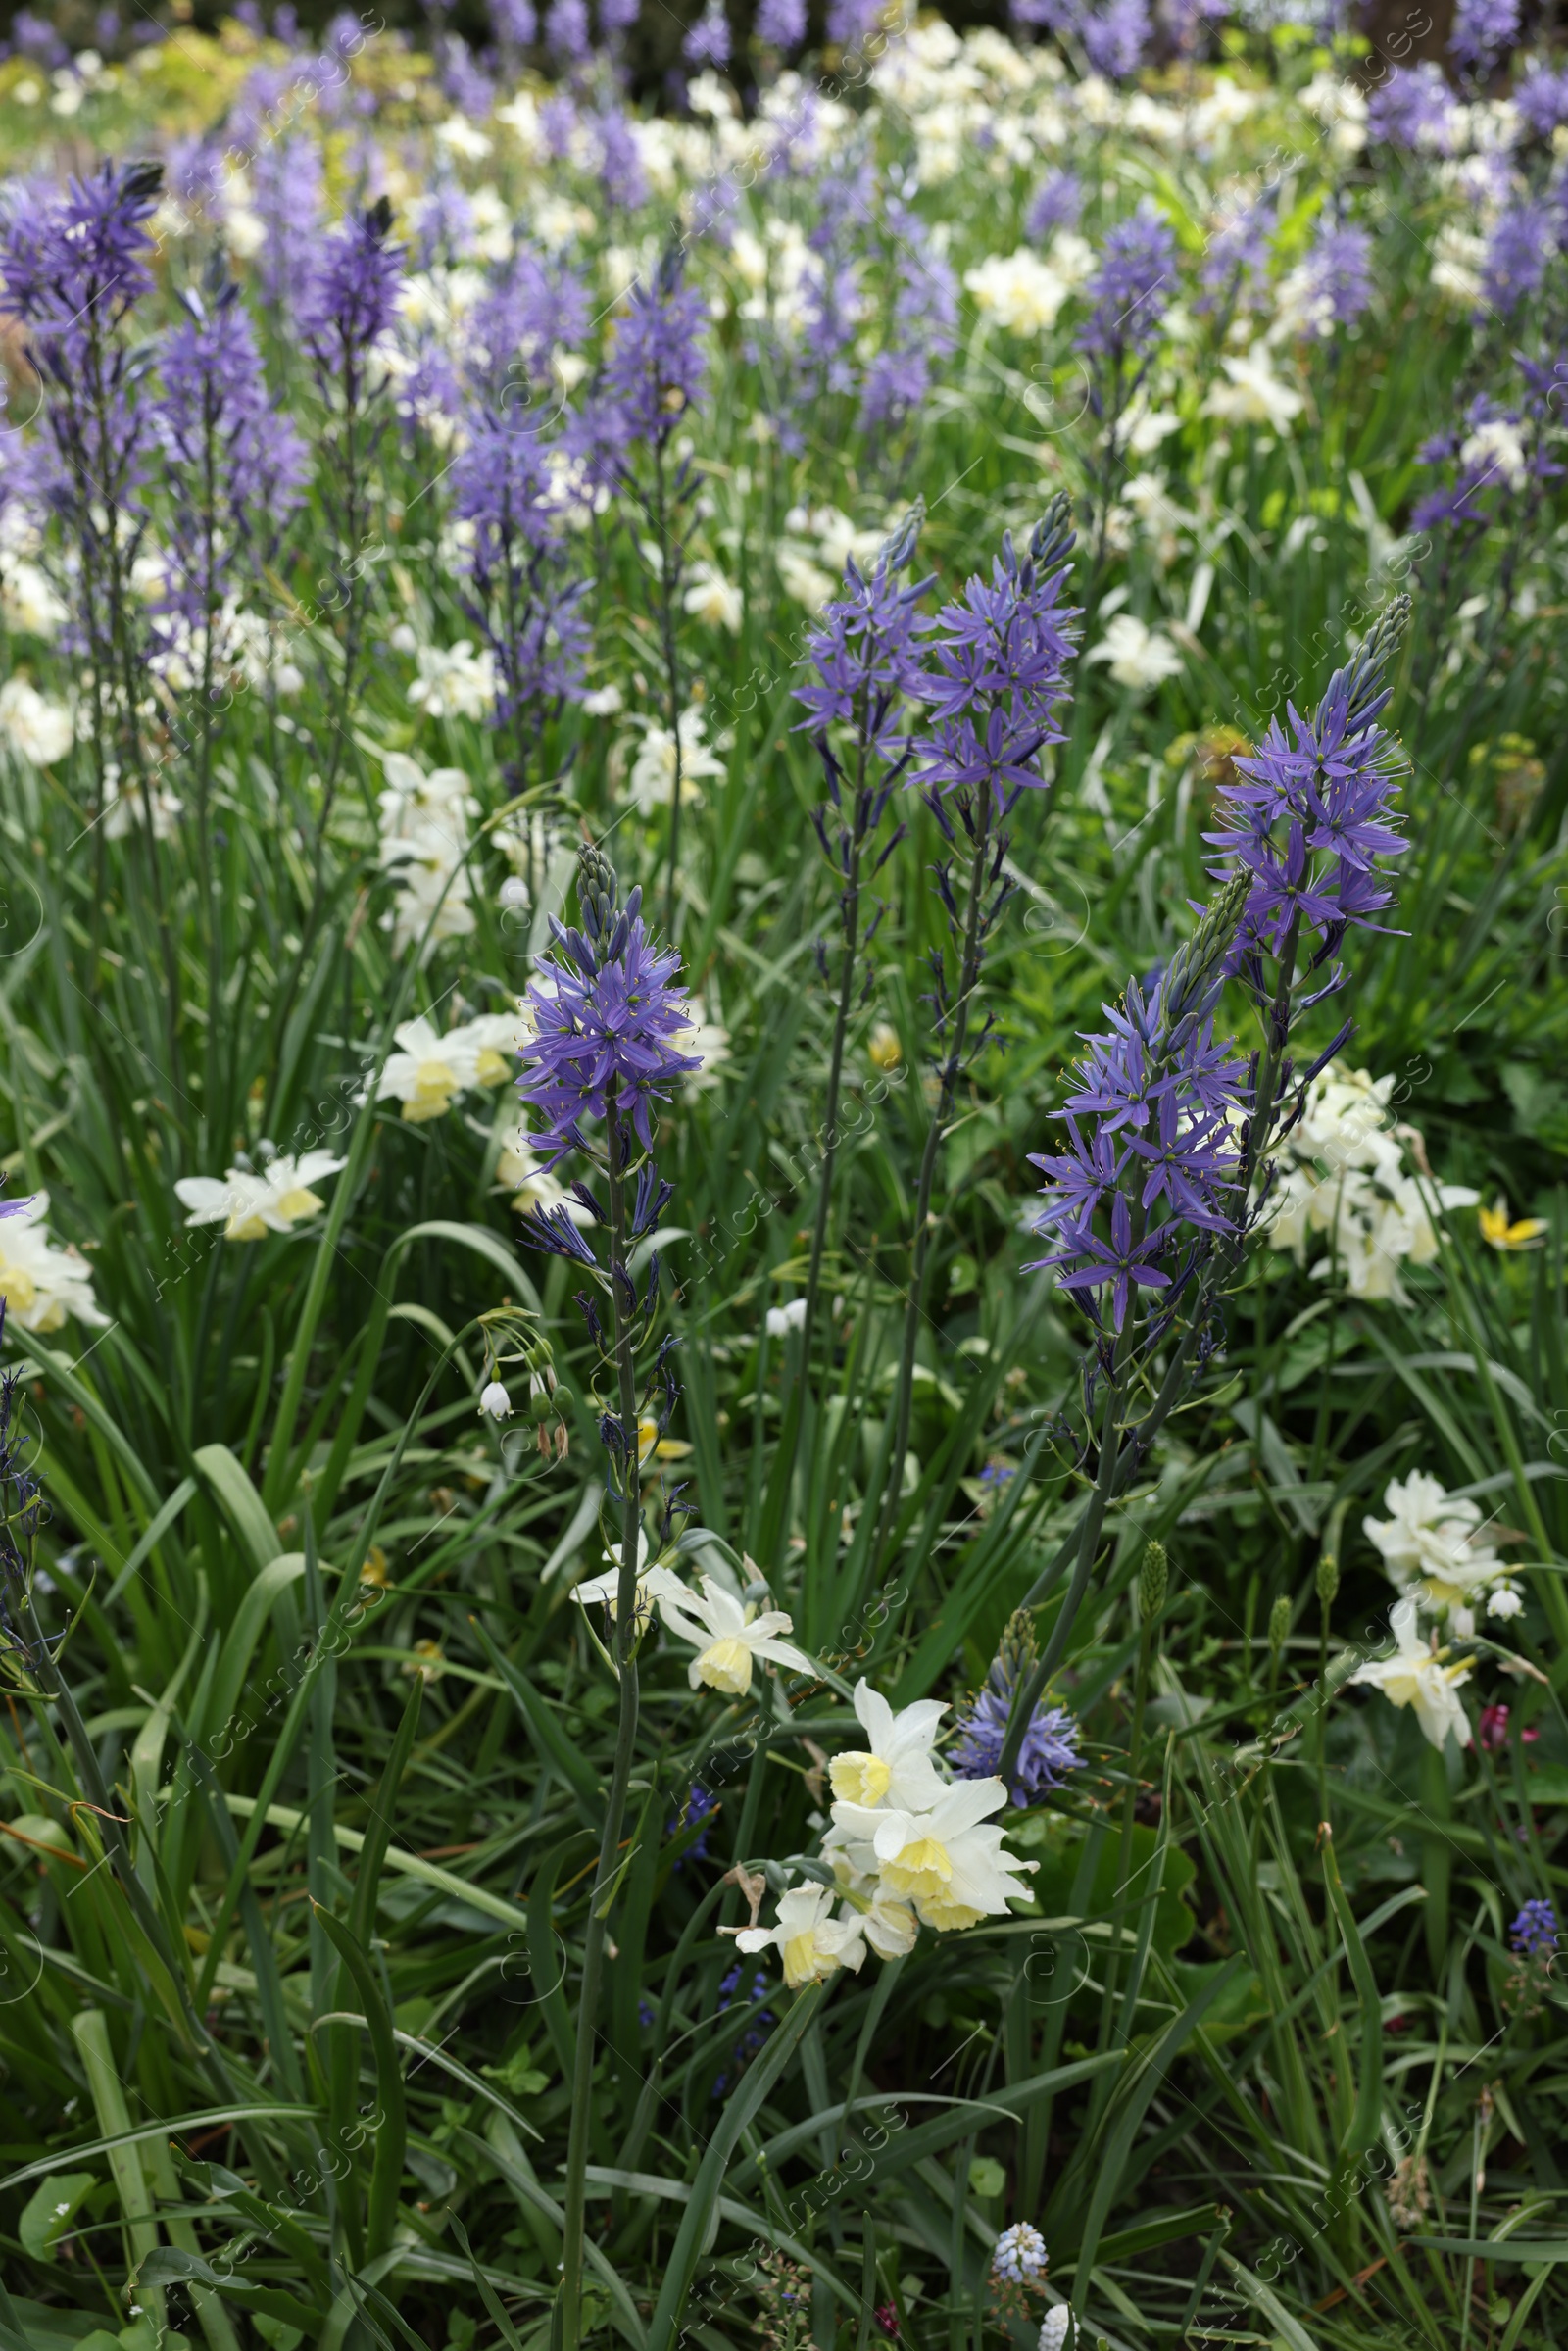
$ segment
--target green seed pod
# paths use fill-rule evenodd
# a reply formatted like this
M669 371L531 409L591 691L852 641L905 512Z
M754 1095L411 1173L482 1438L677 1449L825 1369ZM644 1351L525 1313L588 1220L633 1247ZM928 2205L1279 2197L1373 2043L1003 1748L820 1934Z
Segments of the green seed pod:
M1325 1611L1331 1607L1337 1595L1340 1579L1340 1570L1337 1552L1325 1548L1317 1564L1315 1581L1318 1600Z
M1141 1620L1151 1622L1158 1616L1163 1607L1168 1585L1168 1561L1164 1545L1155 1540L1151 1540L1146 1546L1140 1571L1139 1597Z
M1281 1594L1271 1608L1268 1624L1268 1642L1271 1653L1277 1656L1282 1650L1290 1629L1291 1613L1291 1603L1287 1595Z

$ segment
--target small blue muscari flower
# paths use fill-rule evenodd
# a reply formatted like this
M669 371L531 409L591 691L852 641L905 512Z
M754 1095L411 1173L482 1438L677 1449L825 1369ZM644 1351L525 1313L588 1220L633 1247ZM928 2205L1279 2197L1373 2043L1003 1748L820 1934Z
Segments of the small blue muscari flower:
M956 1778L971 1780L995 1777L1005 1739L1014 1690L1034 1662L1034 1642L1029 1619L1021 1614L1009 1621L982 1690L964 1704L959 1717L959 1737L947 1754ZM1037 1704L1025 1734L1009 1790L1011 1804L1021 1809L1061 1785L1066 1774L1080 1767L1077 1725L1066 1709Z
M656 2020L656 2012L651 2002L640 1996L638 2004L638 2023L645 2030L652 2028Z
M1034 2227L1027 2223L1016 2223L999 2235L994 2251L992 2268L997 2278L1009 2283L1024 2283L1042 2277L1048 2265L1047 2249L1044 2238Z
M1509 1929L1512 1949L1522 1957L1534 1958L1551 1955L1557 1948L1559 1929L1554 1906L1547 1898L1536 1897L1524 1903Z
M679 1873L688 1859L700 1860L707 1858L710 1831L707 1824L709 1817L716 1808L717 1799L699 1784L694 1783L683 1807L668 1824L665 1835L674 1836L687 1829L696 1828L699 1833L672 1866Z

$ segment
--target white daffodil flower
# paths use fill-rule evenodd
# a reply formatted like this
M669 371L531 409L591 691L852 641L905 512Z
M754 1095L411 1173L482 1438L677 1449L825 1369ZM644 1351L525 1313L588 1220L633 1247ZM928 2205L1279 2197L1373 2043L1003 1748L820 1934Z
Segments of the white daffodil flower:
M188 1228L222 1223L226 1241L260 1241L269 1233L284 1233L322 1209L324 1202L312 1186L342 1169L346 1160L322 1150L298 1156L277 1154L259 1170L230 1167L223 1180L200 1177L179 1179L174 1188L178 1199L189 1211L186 1221Z
M802 1672L811 1672L810 1662L801 1650L779 1637L792 1631L792 1617L776 1608L759 1612L729 1592L710 1575L704 1575L702 1597L680 1589L680 1605L671 1594L660 1598L661 1615L667 1629L700 1650L687 1672L693 1690L703 1683L729 1695L744 1695L751 1688L755 1660L760 1658Z
M444 1114L458 1094L477 1088L501 1085L514 1070L515 1055L526 1032L526 1017L518 1012L480 1016L441 1034L424 1015L400 1025L394 1034L398 1050L388 1059L376 1084L376 1100L398 1099L406 1120L419 1124ZM364 1092L356 1098L361 1103L368 1098Z
M749 1954L777 1946L782 1956L786 1986L794 1990L826 1979L843 1967L858 1973L865 1957L865 1941L859 1917L836 1920L831 1916L836 1896L831 1888L811 1884L790 1889L779 1898L775 1926L743 1930L736 1937L738 1949Z
M1472 1729L1456 1692L1473 1672L1470 1664L1445 1665L1445 1651L1431 1649L1418 1633L1416 1600L1409 1596L1396 1603L1391 1619L1396 1647L1390 1657L1365 1663L1350 1678L1350 1682L1378 1688L1397 1707L1413 1706L1426 1739L1441 1751L1451 1732L1461 1747L1472 1743Z
M1035 1868L1002 1852L1003 1828L985 1823L1008 1800L1003 1780L960 1781L945 1788L937 1804L927 1811L886 1810L838 1801L832 1807L834 1827L844 1837L868 1839L880 1871L882 1888L897 1899L911 1901L922 1922L942 1933L973 1926L985 1915L1005 1915L1009 1901L1027 1896L1028 1886L1013 1871Z
M898 1713L863 1678L854 1690L855 1711L866 1734L866 1748L838 1754L828 1766L834 1798L868 1810L883 1806L908 1812L930 1811L939 1803L947 1788L932 1760L932 1745L947 1708L943 1702L923 1699Z
M1505 1578L1505 1566L1480 1532L1481 1514L1474 1500L1450 1497L1438 1479L1416 1470L1407 1479L1391 1481L1384 1496L1389 1519L1363 1518L1363 1531L1382 1555L1388 1576L1402 1595L1412 1596L1427 1610L1468 1611L1478 1596ZM1507 1607L1492 1613L1509 1614Z
M636 1593L634 1613L640 1623L650 1615L653 1606L673 1598L690 1601L692 1596L675 1572L659 1565L645 1567L648 1540L640 1528L638 1534ZM616 1559L604 1574L576 1585L573 1596L582 1604L604 1603L612 1620L616 1617L621 1570Z
M1167 635L1129 613L1118 613L1109 621L1104 639L1085 657L1090 661L1108 661L1112 680L1134 692L1144 693L1182 671L1183 658Z
M0 1218L0 1298L5 1303L7 1325L44 1335L60 1329L69 1315L83 1325L102 1327L110 1321L93 1300L91 1268L73 1247L57 1248L50 1243L45 1223L49 1205L49 1193L41 1191L27 1199L8 1203L8 1212Z

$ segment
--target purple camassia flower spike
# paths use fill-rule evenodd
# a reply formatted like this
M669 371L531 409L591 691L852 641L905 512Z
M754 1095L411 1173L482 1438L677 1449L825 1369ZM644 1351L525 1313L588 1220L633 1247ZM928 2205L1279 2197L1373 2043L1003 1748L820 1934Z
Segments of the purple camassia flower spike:
M510 793L520 794L530 782L530 765L553 706L581 701L592 632L582 604L592 582L571 570L568 555L571 492L551 466L551 450L523 408L508 405L468 416L469 441L451 465L453 513L473 527L466 562L474 593L464 602L495 655L500 686L492 722L511 738L505 768Z
M709 315L700 291L682 282L683 263L679 247L673 244L665 251L652 285L637 283L630 290L628 311L616 320L601 382L605 403L623 442L643 442L662 449L705 389L707 367L704 339Z
M1049 173L1031 197L1024 217L1024 232L1031 241L1046 242L1057 229L1077 227L1085 198L1082 182L1076 173L1068 170L1057 170Z
M1445 154L1451 145L1455 101L1439 66L1429 59L1410 66L1396 66L1369 100L1367 122L1369 139L1411 149L1422 148Z
M1520 24L1520 0L1458 0L1448 46L1457 63L1479 80L1487 77L1499 59L1516 43Z
M763 45L786 53L795 50L805 38L808 13L805 0L759 0L755 23L756 39Z
M727 16L719 0L708 0L708 6L688 29L682 44L682 54L691 67L722 69L728 65L731 53L731 34Z
M1105 237L1098 267L1085 287L1091 309L1075 340L1083 355L1117 365L1144 355L1153 343L1175 286L1175 241L1170 225L1147 199L1130 218L1116 224Z
M1037 763L1042 749L1064 738L1056 713L1068 695L1067 668L1073 655L1076 610L1060 603L1073 541L1065 508L1057 504L1035 529L1027 556L1020 561L1007 534L989 585L976 574L966 584L963 599L941 609L933 648L936 665L921 691L935 717L931 730L916 745L920 764L909 780L936 795L959 788L992 790L998 814L1004 814L1021 790L1046 788Z
M1552 208L1544 202L1525 201L1500 214L1486 246L1482 274L1482 304L1506 318L1540 289L1549 261L1559 241L1558 219Z
M1146 0L1109 0L1097 12L1085 11L1080 27L1084 49L1094 70L1107 78L1119 80L1136 73L1152 27Z
M925 511L918 503L880 553L868 579L850 557L846 564L843 596L826 604L807 641L807 655L816 670L815 681L796 687L796 698L809 713L802 723L824 746L829 725L853 725L865 751L896 759L901 747L898 731L909 702L919 695L924 677L917 638L933 624L917 610L931 583L929 578L902 585L900 576L912 558ZM829 779L837 801L837 763L829 766Z
M367 354L394 321L404 249L390 240L392 210L384 195L371 207L342 223L330 236L299 304L298 322L302 341L320 378L333 380L350 403L357 403L364 393Z
M1513 92L1513 102L1519 115L1538 138L1548 139L1555 128L1568 123L1568 72L1545 65L1539 65L1533 68Z
M1111 1290L1111 1327L1120 1334L1137 1290L1165 1291L1173 1278L1161 1266L1188 1230L1226 1234L1239 1229L1234 1192L1240 1161L1232 1124L1245 1107L1249 1065L1235 1055L1234 1041L1214 1043L1213 1012L1223 983L1225 955L1246 884L1232 884L1223 920L1183 947L1148 993L1132 982L1119 1008L1105 1007L1110 1030L1088 1039L1077 1091L1068 1097L1061 1115L1068 1129L1068 1150L1033 1161L1050 1179L1049 1200L1034 1229L1057 1243L1056 1252L1024 1269L1056 1268L1061 1287L1079 1291ZM1094 1218L1109 1201L1109 1239L1096 1235Z
M168 603L193 624L202 624L219 603L240 546L248 544L258 564L270 559L287 518L300 505L310 473L309 452L288 417L271 404L253 329L234 283L219 279L205 302L191 289L182 298L187 318L170 333L162 353L163 395L156 417L182 523L169 545L172 575Z
M259 147L254 170L255 209L268 229L255 260L264 300L286 313L294 312L311 278L315 259L319 247L324 209L318 149L312 138L298 137L282 141L273 139Z
M1021 1612L1006 1625L984 1687L959 1710L959 1736L947 1755L956 1778L971 1780L995 1777L1004 1742L1016 1685L1036 1657L1029 1618ZM1010 1803L1025 1808L1063 1784L1066 1774L1081 1767L1077 1725L1066 1709L1037 1704L1031 1712L1010 1779Z
M605 1119L612 1104L646 1149L652 1148L652 1114L680 1078L702 1067L700 1058L681 1053L671 1041L692 1026L687 997L673 982L680 955L652 946L641 915L641 890L634 888L623 909L617 909L614 872L596 848L580 848L578 892L582 928L568 928L550 918L558 954L542 958L527 995L535 1033L520 1054L526 1070L519 1089L546 1121L539 1139L545 1163L552 1164L569 1150L588 1148L581 1124L585 1118Z
M890 325L883 346L867 364L862 387L860 420L866 428L896 422L919 410L929 389L933 361L947 357L954 348L958 311L957 280L950 265L934 246L926 223L905 197L890 193L884 206L883 232L890 250L895 288Z
M90 339L104 342L154 282L147 264L152 250L147 225L162 184L162 166L138 161L127 165L104 164L88 180L72 179L61 197L14 201L0 234L0 269L4 276L7 309L34 331L28 340L45 368Z
M1306 265L1310 274L1313 309L1324 325L1353 325L1371 304L1373 289L1371 266L1372 240L1368 231L1352 225L1323 227L1309 252Z
M1255 756L1234 761L1242 781L1221 790L1215 804L1223 828L1203 836L1220 857L1210 870L1217 880L1247 873L1251 885L1231 959L1231 968L1249 975L1261 953L1279 955L1301 929L1319 936L1316 963L1333 957L1348 926L1382 928L1374 919L1392 901L1377 860L1405 851L1394 805L1405 761L1396 741L1376 721L1391 697L1382 673L1408 616L1409 599L1401 596L1382 614L1349 663L1335 674L1311 721L1287 705L1288 730L1273 719Z

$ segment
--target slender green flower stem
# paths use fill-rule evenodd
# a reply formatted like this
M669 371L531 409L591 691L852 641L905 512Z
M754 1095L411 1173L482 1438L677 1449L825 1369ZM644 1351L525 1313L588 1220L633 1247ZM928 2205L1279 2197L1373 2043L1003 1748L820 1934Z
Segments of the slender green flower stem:
M680 819L683 778L680 729L681 688L674 608L675 583L664 474L664 446L657 440L654 451L655 482L653 513L660 563L660 625L673 763L673 777L669 841L669 858L664 906L664 929L669 941L674 942Z
M774 1474L780 1496L771 1564L777 1565L789 1525L788 1499L810 1383L815 1328L838 1151L838 1121L845 1052L854 1004L855 980L858 967L859 906L863 844L853 837L843 895L843 946L839 992L831 1048L822 1132L822 1155L807 1283L805 1312L800 1330L794 1385L780 1437L780 1457ZM862 743L861 775L865 764Z
M924 1320L932 1226L930 1206L940 1147L952 1115L979 976L981 928L995 798L986 786L977 821L972 853L958 993L954 1009L951 1049L944 1062L939 1100L927 1131L918 1179L914 1214L912 1261L893 1416L894 1435L888 1467L888 1481L872 1555L880 1558L890 1540L898 1515L912 1409L913 1377L920 1329Z
M1102 2005L1101 2046L1106 2045L1107 2031L1113 2008L1120 1961L1119 1941L1126 1931L1126 1922L1119 1914L1125 1901L1130 1878L1146 1711L1159 1611L1151 1609L1141 1623L1126 1768L1127 1775L1121 1816L1115 1900L1118 1917L1118 1946L1108 1959Z
M576 2351L581 2340L586 2187L604 1950L638 1726L639 1692L636 1661L639 1527L639 1439L633 1334L614 1268L625 1263L626 1230L621 1122L613 1100L607 1108L611 1280L624 1487L613 1649L619 1688L617 1733L598 1862L585 1929L564 2209L564 2257L556 2341L560 2351Z

